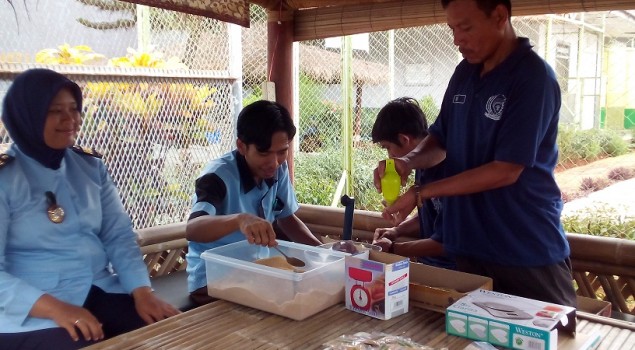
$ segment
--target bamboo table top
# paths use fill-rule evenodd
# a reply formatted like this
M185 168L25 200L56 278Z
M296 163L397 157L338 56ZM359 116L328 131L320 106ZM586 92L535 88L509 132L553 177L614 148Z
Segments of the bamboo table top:
M445 334L445 318L443 314L415 307L411 307L408 313L386 321L376 319L345 309L343 303L333 306L302 321L297 321L225 301L219 300L145 327L102 342L87 348L91 350L106 349L118 350L159 349L303 349L321 349L323 344L342 335L374 331L407 337L420 344L429 346L435 349L463 349L473 341ZM598 349L635 349L635 324L593 315L583 314L577 319L578 341L586 334L597 333L602 336ZM559 348L570 349L575 347L560 343Z

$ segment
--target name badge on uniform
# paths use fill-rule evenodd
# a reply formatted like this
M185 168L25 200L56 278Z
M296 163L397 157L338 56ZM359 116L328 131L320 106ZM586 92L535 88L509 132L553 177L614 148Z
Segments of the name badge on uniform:
M456 104L464 104L466 101L466 95L465 95L458 94L453 96L453 103Z

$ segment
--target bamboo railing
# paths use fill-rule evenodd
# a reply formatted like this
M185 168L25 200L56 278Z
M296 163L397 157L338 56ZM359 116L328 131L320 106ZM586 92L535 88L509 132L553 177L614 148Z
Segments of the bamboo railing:
M571 258L574 278L578 295L609 301L615 311L635 315L635 241L577 234L567 234L571 249ZM186 263L184 258L187 248L187 242L185 238L185 222L137 230L138 238L151 277L160 276L185 269ZM332 239L339 239L342 235L342 230L344 223L344 209L302 204L296 215L320 238L327 236ZM392 226L376 212L356 210L354 214L352 238L359 241L371 241L375 228Z

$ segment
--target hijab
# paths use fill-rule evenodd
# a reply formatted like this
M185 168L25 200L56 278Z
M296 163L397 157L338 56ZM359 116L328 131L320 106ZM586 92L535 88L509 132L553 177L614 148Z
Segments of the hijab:
M61 74L47 69L30 69L18 75L8 90L3 102L2 120L11 138L21 151L48 168L58 169L65 154L65 150L54 149L46 145L44 138L44 127L50 105L53 99L59 91L66 88L71 92L76 101L78 110L82 111L82 93L78 85Z

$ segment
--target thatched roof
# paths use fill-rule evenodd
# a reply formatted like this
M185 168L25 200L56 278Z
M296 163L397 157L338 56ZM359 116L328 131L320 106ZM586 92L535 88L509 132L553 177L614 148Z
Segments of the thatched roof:
M339 83L341 80L342 66L340 53L300 43L300 68L302 72L319 81L323 81L329 83ZM389 71L388 66L382 64L359 59L353 59L352 66L353 81L363 84L376 85L389 82Z
M300 43L300 70L316 81L327 83L337 83L341 81L342 66L340 53L304 43ZM267 68L267 51L266 30L263 24L252 24L252 28L243 30L242 48L243 56L243 80L261 82L266 80ZM195 69L224 70L227 66L227 57L214 52L215 48L208 44L212 42L222 43L225 39L216 34L201 35L201 42L195 55ZM377 85L389 82L389 71L387 65L360 59L354 59L352 63L352 72L354 82L365 85Z
M300 43L300 71L319 82L330 83L340 83L342 74L342 58L340 53L304 43ZM243 31L243 51L244 55L243 74L246 79L253 79L257 81L263 81L267 71L266 64L267 53L266 28L261 24L252 23L252 28ZM352 66L353 81L360 84L369 85L377 85L389 82L389 70L387 65L360 59L353 59Z

